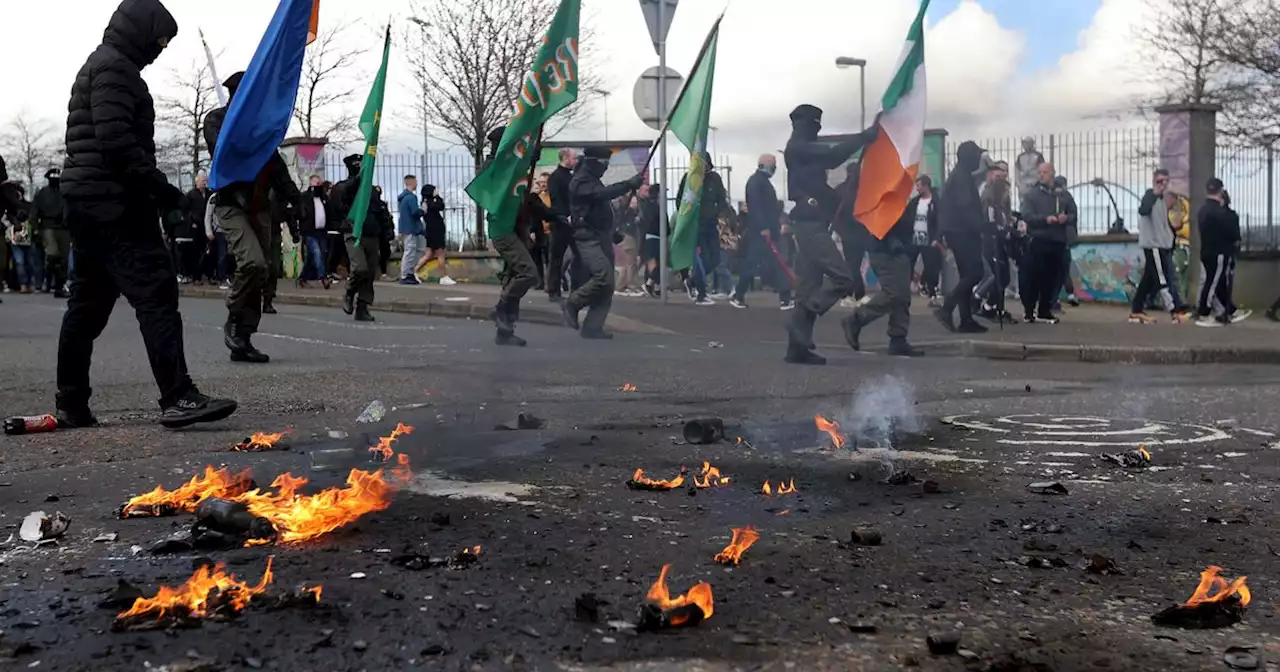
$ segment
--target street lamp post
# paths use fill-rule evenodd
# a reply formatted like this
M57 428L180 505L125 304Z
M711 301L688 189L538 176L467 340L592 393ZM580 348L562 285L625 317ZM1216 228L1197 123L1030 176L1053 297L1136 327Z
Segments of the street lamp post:
M606 143L609 139L609 99L612 93L603 89L593 87L590 90L591 93L602 96L604 99L603 107L604 119L604 139Z
M835 59L835 64L837 68L843 69L851 67L855 67L859 68L860 80L860 108L861 112L860 121L860 128L866 129L866 108L865 69L867 62L865 59L845 56L840 56Z

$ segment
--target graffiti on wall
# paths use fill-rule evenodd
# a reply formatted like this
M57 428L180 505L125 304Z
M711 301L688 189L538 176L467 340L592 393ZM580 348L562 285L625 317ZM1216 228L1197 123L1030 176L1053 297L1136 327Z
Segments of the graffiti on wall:
M1109 242L1105 243L1092 243L1082 242L1072 249L1073 262L1071 271L1079 298L1083 300L1120 303L1128 301L1141 278L1143 255L1136 242L1128 243Z

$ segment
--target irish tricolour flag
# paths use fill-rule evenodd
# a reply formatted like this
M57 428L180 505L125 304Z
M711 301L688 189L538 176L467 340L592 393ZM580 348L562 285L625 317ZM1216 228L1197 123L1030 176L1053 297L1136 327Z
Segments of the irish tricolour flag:
M879 118L880 133L875 141L864 150L861 165L861 175L854 216L878 239L883 239L902 215L911 197L922 156L927 98L924 51L924 20L929 0L921 0L920 8L910 29L895 74L882 99L882 112Z

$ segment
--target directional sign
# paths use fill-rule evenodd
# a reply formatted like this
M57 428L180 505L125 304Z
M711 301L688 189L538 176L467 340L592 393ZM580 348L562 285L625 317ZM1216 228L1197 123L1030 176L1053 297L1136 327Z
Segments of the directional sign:
M679 0L640 0L641 6L656 54L659 50L659 44L664 41L669 31L677 5ZM663 15L659 22L660 4L665 4Z

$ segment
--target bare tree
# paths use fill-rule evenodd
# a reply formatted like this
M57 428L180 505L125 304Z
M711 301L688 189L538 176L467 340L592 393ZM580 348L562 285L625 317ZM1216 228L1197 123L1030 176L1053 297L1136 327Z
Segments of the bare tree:
M560 0L475 0L461 3L453 0L417 0L410 8L410 25L403 33L406 57L413 83L415 116L424 130L429 127L442 129L473 157L477 170L482 166L489 131L508 122L513 101L529 69ZM579 70L579 100L549 121L543 138L551 138L588 112L585 103L599 87L599 77ZM477 212L477 240L483 240L483 216ZM588 27L580 29L579 44L590 44Z
M1278 0L1147 0L1156 14L1155 20L1138 31L1137 38L1153 60L1145 70L1145 77L1161 85L1164 94L1156 103L1196 103L1222 105L1217 132L1228 137L1257 139L1269 128L1273 133L1280 108L1277 93L1280 89L1280 18L1275 14L1280 8Z
M213 81L207 62L195 59L185 68L171 70L169 74L169 92L156 99L157 115L160 124L172 132L173 137L157 143L165 145L167 158L171 158L175 151L170 145L176 144L180 158L178 174L189 173L192 179L211 163L212 159L205 144L203 133L204 116L219 106L217 88L220 84Z
M54 123L46 119L32 117L28 110L22 110L12 118L0 138L10 165L17 168L16 172L25 177L25 183L28 195L35 192L37 176L42 176L46 169L61 164L65 151L65 142Z
M357 24L352 22L343 22L321 31L316 40L307 50L293 116L300 133L305 137L326 138L337 144L343 144L357 138L358 113L350 106L357 93L360 80L357 64L368 49L348 43Z

